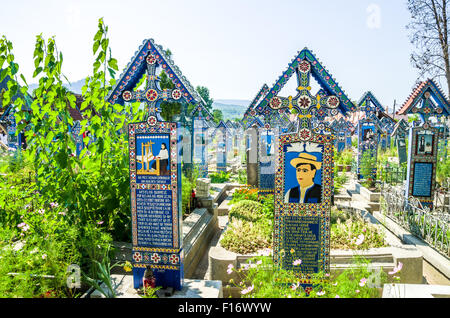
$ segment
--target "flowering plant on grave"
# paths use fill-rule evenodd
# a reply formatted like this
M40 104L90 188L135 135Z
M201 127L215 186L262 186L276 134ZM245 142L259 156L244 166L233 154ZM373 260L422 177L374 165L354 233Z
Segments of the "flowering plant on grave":
M375 298L380 297L380 289L387 280L387 276L383 271L373 272L369 269L369 262L361 257L354 257L352 268L345 270L338 275L320 272L312 275L312 287L303 288L297 274L291 270L287 270L274 266L271 256L266 254L251 259L237 268L231 264L227 267L227 274L230 275L234 274L235 279L230 280L226 288L237 287L240 292L240 297L245 298ZM302 260L293 260L294 266L300 264Z

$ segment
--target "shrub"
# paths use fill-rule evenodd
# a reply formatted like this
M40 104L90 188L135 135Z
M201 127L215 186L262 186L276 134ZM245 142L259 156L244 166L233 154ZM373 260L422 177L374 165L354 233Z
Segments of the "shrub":
M247 254L255 252L260 249L267 248L270 244L270 237L265 237L264 232L261 227L254 223L240 219L235 219L230 222L222 240L220 242L221 246L230 251L241 254Z
M261 219L264 215L262 211L264 206L258 202L250 200L243 200L234 204L231 208L228 215L230 220L232 220L235 218L241 219L253 222Z
M361 217L342 211L332 210L331 217L331 236L330 240L332 249L355 249L359 250L363 249L383 247L387 246L384 237L384 233L379 231L378 227L367 222Z
M223 171L219 171L221 172L211 173L209 175L210 180L211 178L211 183L223 183L229 181L230 177L230 173L227 173Z

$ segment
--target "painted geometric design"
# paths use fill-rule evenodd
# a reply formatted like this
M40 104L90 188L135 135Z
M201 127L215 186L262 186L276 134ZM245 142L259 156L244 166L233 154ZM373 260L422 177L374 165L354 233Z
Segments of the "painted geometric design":
M262 109L269 104L273 97L277 96L281 90L297 69L301 74L310 73L322 88L324 94L336 96L339 100L339 110L344 114L348 111L352 111L357 110L355 106L338 85L336 82L317 59L309 49L305 48L289 63L286 71L282 73L278 79L257 107ZM300 75L301 80L305 80L305 76ZM307 88L308 85L301 84L303 88ZM310 69L308 70L307 64L309 64ZM304 84L308 84L306 80Z
M179 69L174 63L163 48L155 43L153 39L144 40L144 41L119 78L107 97L107 101L112 104L118 103L123 105L123 91L127 90L131 91L142 77L147 68L159 65L169 77L175 86L175 88L181 91L183 97L187 103L195 104L204 102L200 95L196 91Z
M151 102L151 101L155 101L156 100L158 96L158 92L154 89L149 89L146 93L146 99Z

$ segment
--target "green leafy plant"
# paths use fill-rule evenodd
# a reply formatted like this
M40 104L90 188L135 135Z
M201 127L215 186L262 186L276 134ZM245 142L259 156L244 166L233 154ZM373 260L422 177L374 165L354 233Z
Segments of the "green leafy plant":
M6 230L11 231L15 241L26 239L26 245L43 251L42 258L52 261L42 264L23 257L28 266L21 266L22 262L2 262L6 270L22 273L39 273L43 270L56 277L58 282L64 282L65 270L68 264L80 264L83 271L95 275L100 269L95 262L102 264L103 251L110 246L112 238L125 241L130 239L130 200L126 124L131 121L142 121L144 113L136 103L124 106L109 104L105 99L115 81L114 77L117 70L117 60L112 57L107 34L108 28L100 18L93 43L93 75L88 77L82 89L83 101L80 108L85 118L81 121L84 147L79 157L75 156L75 140L70 131L74 123L69 110L75 107L76 96L62 85L68 79L62 72L63 54L58 50L54 37L47 40L37 35L33 57L35 69L33 76L39 80L39 85L34 91L34 99L29 108L24 107L24 98L18 97L13 104L18 133L24 129L28 147L17 157L4 161L2 168L6 176L0 176L0 223ZM3 36L0 40L0 58L1 78L9 78L7 91L1 96L3 105L8 105L17 92L26 97L28 86L24 77L18 73L19 67L14 58L12 43ZM6 291L18 296L26 291L12 288L14 279L5 274L3 285L13 289ZM60 284L55 284L49 295L73 295ZM43 291L35 289L41 282L34 281L26 295L37 295ZM19 85L18 78L23 80L24 85ZM5 259L13 256L8 254Z
M361 174L365 180L363 184L369 188L374 188L375 186L375 181L376 173L375 175L374 171L376 168L377 162L377 158L371 154L373 153L371 150L367 149L363 154L361 160L360 168Z
M223 183L229 181L230 177L230 173L229 173L222 171L218 171L220 172L215 172L209 174L209 178L211 179L211 183Z
M262 209L263 205L257 201L247 200L242 200L232 205L228 215L230 221L234 219L234 218L241 219L252 222L260 220L263 216Z
M111 276L111 271L114 267L123 266L123 264L119 264L119 262L117 262L112 265L110 264L109 251L107 251L102 259L102 261L100 262L94 259L92 260L97 270L97 275L93 277L90 277L83 273L83 277L89 285L93 287L97 290L107 298L115 298L116 296Z

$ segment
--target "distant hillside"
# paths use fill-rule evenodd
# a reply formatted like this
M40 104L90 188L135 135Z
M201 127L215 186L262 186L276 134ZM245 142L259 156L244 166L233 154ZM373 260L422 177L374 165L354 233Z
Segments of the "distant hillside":
M244 113L251 101L247 100L222 99L221 99L219 100L215 100L212 106L214 109L218 109L222 111L225 120L230 119L238 118L242 118ZM85 79L81 79L81 80L68 84L63 83L64 86L74 93L81 94L82 88L85 82ZM33 90L37 88L39 84L30 84L29 87L29 93L32 94Z
M215 100L212 106L214 110L215 109L218 109L222 111L223 116L225 120L230 119L238 118L242 118L242 117L244 113L251 101L245 100L233 100L229 99L231 100Z
M63 86L65 87L74 93L79 94L81 94L83 85L85 84L85 78L78 81L68 84L64 82L63 81ZM32 94L33 90L37 88L40 85L36 84L30 84L28 90L29 94Z

